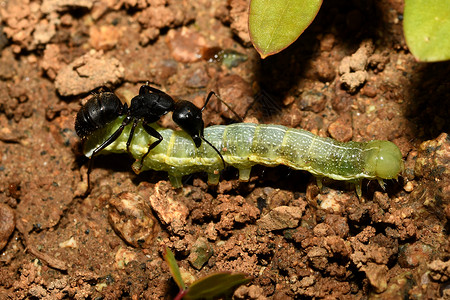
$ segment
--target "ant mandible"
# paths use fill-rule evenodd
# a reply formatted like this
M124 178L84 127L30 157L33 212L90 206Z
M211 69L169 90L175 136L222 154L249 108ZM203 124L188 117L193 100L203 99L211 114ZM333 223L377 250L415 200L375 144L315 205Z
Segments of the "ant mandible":
M215 150L221 159L225 169L225 162L221 153L208 141L204 137L204 123L202 117L202 113L212 96L214 95L223 102L212 90L208 95L204 104L201 109L196 106L191 102L185 100L175 101L171 96L160 90L145 84L140 87L139 94L132 98L130 106L123 104L117 96L111 92L102 92L93 96L80 110L77 114L75 124L75 129L78 136L83 140L85 139L95 131L113 121L120 116L126 115L118 129L99 146L93 150L89 164L87 173L88 187L87 191L90 191L90 173L92 169L93 157L112 143L119 137L126 126L133 122L126 145L129 153L129 147L132 141L135 129L140 121L145 131L157 140L149 145L147 152L141 157L140 164L142 165L144 159L163 139L159 132L148 124L158 121L164 115L171 111L173 112L172 117L173 121L183 130L190 135L196 147L199 148L203 140Z

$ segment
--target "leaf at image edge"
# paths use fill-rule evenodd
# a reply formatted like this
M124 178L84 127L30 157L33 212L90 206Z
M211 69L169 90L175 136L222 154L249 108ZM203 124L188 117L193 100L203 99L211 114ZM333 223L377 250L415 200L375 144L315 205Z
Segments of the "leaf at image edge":
M205 277L200 279L196 281L189 287L187 292L183 299L211 299L231 292L240 285L245 284L252 280L246 274L242 273L218 272Z
M406 41L411 52L418 60L426 62L433 62L446 60L450 59L450 0L406 0L405 3L403 27Z
M179 268L173 253L172 252L167 246L165 249L164 258L167 263L169 267L169 269L174 280L180 289L180 290L184 290L187 288L186 287L182 278L181 275Z
M249 15L249 31L252 42L255 48L260 54L262 58L278 53L294 42L312 22L317 14L322 3L322 0L251 0Z

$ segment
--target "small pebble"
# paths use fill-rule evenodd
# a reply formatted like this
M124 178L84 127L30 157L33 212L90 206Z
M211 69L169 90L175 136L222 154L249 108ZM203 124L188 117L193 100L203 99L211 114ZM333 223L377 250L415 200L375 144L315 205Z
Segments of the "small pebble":
M130 245L137 247L146 248L153 244L156 235L158 231L156 226L157 222L153 216L149 205L138 195L132 193L124 192L110 200L109 220L111 225L116 233Z
M409 181L405 184L404 189L407 192L412 192L414 188L414 183L411 181Z
M186 63L191 63L200 60L202 57L203 50L207 45L205 38L199 34L197 32L186 27L184 27L180 30L170 30L167 35L166 39L166 43L168 44L172 56L176 61Z
M269 231L278 230L297 227L300 220L302 216L304 211L304 207L297 207L281 206L272 210L267 214L260 219L257 223L259 227Z
M75 237L72 237L68 240L60 243L59 246L61 248L70 248L74 249L79 247L78 246L77 241L73 238Z
M213 253L213 249L209 243L208 243L207 239L203 237L199 237L192 247L191 252L188 258L189 261L194 268L198 270L201 269L204 264L209 260Z
M334 122L329 125L328 130L328 131L333 138L337 140L342 142L346 142L351 140L353 135L353 131L351 125L343 118L339 118Z

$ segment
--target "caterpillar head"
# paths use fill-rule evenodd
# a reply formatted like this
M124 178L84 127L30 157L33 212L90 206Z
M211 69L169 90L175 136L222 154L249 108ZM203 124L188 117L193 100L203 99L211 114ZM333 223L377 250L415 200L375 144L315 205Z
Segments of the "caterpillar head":
M366 153L364 170L365 169L366 173L379 179L396 179L400 173L404 171L404 166L401 153L398 147L394 143L387 141L383 141L375 140L367 143L365 149Z

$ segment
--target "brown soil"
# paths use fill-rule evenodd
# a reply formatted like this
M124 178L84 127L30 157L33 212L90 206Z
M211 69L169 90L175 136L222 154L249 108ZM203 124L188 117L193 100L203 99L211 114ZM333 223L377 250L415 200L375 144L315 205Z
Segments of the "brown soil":
M244 272L254 278L249 284L238 289L233 297L240 299L307 299L311 298L450 299L450 245L449 241L450 197L450 139L445 132L449 130L450 69L448 63L425 64L416 62L407 49L402 32L402 0L360 1L343 4L339 1L325 1L318 16L297 42L279 54L261 61L249 42L246 26L247 1L115 0L85 1L81 0L51 1L16 0L0 2L0 149L0 299L116 299L120 298L171 299L178 290L161 255L166 245L174 252L187 283L216 271ZM407 168L399 181L389 181L385 191L375 182L363 182L363 199L358 199L351 185L328 181L321 192L310 173L289 170L284 167L272 168L254 167L249 183L239 183L234 169L225 170L218 187L207 186L204 173L186 177L183 190L173 190L164 173L151 172L135 175L130 168L132 161L125 155L100 156L92 173L93 190L87 198L80 197L86 186L86 164L74 126L75 115L92 90L103 85L113 88L118 96L128 101L145 81L166 91L201 106L207 93L213 89L242 116L249 120L304 129L343 141L390 140L400 146ZM246 54L249 59L229 68L220 60L206 60L213 46ZM235 117L223 106L213 100L203 114L206 125L229 123ZM161 118L161 125L175 128L170 117Z

